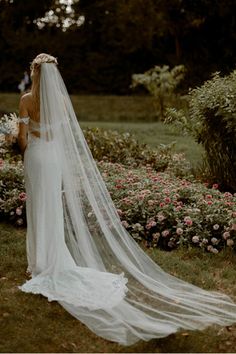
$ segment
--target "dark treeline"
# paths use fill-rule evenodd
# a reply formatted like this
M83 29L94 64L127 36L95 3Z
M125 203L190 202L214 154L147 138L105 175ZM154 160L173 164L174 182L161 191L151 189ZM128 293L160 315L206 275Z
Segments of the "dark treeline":
M236 42L236 0L79 0L75 0L72 6L72 12L67 13L68 7L59 0L0 0L0 91L15 91L24 71L37 53L46 52L58 57L62 73L71 92L90 93L128 94L132 92L130 86L132 73L141 73L154 65L167 64L171 66L183 64L187 67L187 73L185 87L198 85L216 71L227 73L235 68ZM50 9L52 14L58 14L56 18L40 29L37 23ZM74 20L81 16L85 17L84 23L79 26L74 22L65 32L62 27L66 17Z

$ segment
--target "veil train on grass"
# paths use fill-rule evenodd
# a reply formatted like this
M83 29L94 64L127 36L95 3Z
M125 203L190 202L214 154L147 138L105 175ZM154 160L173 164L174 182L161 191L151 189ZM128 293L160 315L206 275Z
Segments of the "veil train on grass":
M114 288L114 306L91 308L76 305L76 296L79 296L79 289L73 288L73 280L70 296L63 298L55 298L67 311L91 329L97 335L109 340L125 345L130 345L141 339L146 340L163 337L182 329L188 330L203 329L212 324L226 326L236 322L236 305L227 295L214 291L207 291L177 278L163 271L139 246L124 228L94 159L90 151L78 122L67 91L56 64L44 63L41 65L40 92L40 130L41 140L48 141L52 144L59 164L59 168L52 169L53 173L50 178L56 181L61 173L62 183L62 188L55 190L55 199L47 204L44 211L40 203L35 213L44 213L46 219L55 213L62 216L59 231L64 236L66 246L63 252L68 252L78 267L91 268L95 271L117 274L117 280ZM54 235L55 243L52 252L55 261L51 262L51 268L47 269L52 275L62 272L65 265L61 262L61 258L56 246L56 235ZM85 276L83 283L89 294L91 290ZM44 279L45 271L43 268L42 273L35 276L32 280L40 276ZM43 162L42 171L47 167L47 157L45 155L45 167ZM56 282L52 285L56 294L57 288ZM121 301L115 301L118 293ZM65 275L64 282L70 281ZM97 298L98 305L101 299ZM55 232L52 227L51 233Z

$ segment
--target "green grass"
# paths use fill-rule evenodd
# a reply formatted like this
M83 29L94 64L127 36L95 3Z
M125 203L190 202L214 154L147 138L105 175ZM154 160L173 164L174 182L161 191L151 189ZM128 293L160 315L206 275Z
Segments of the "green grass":
M92 127L97 127L105 129L111 129L116 130L122 132L130 132L136 137L138 141L149 145L154 148L161 144L165 144L166 145L175 142L174 151L180 153L184 153L186 157L194 166L198 164L201 160L203 151L202 147L195 142L191 136L182 136L174 132L173 131L170 126L166 125L161 122L151 123L144 123L136 122L138 123L120 122L88 122L80 121L81 128Z
M155 120L155 115L152 98L148 96L131 96L97 95L71 95L71 99L76 113L79 120L92 121L113 121L111 122L120 121L146 121ZM18 107L20 95L16 93L0 93L0 112L18 112Z
M155 115L153 108L152 98L148 96L114 96L72 95L71 98L79 121L82 128L89 127L100 127L106 129L112 129L124 132L131 132L141 142L149 145L155 148L160 144L168 144L176 141L174 151L181 153L185 153L187 159L191 161L192 165L195 166L201 161L202 149L190 136L182 136L172 131L171 127L159 122L153 122ZM18 104L20 95L11 93L0 93L0 112L18 112Z
M0 223L0 238L1 245L0 254L0 301L1 305L0 316L0 352L77 352L82 353L97 352L133 352L168 353L180 352L184 353L195 352L204 352L208 353L219 352L234 352L236 345L236 325L228 329L213 326L204 331L188 331L180 332L159 340L155 339L148 342L141 341L133 346L125 347L105 340L96 336L85 326L71 316L56 302L48 302L43 296L22 293L17 287L25 281L26 258L25 251L25 229L16 229L8 224ZM187 251L181 249L168 253L156 249L146 251L162 268L172 274L206 289L213 289L223 291L236 300L236 255L229 252L216 255L204 253L200 250L194 249Z

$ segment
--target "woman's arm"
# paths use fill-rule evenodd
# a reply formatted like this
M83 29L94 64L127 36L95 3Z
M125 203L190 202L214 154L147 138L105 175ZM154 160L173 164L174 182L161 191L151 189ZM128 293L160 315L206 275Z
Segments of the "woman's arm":
M17 139L19 147L20 147L22 154L24 154L24 152L27 146L27 140L28 128L28 124L24 122L20 122L19 124L19 128L18 139ZM19 107L19 117L22 118L28 117L28 111L26 105L26 100L24 96L22 96L20 100Z

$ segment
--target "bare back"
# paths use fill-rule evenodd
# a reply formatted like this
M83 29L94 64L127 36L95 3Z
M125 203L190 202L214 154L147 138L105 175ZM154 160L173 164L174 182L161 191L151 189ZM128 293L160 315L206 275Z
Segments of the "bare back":
M35 105L33 97L31 92L27 93L22 96L23 100L23 104L25 109L27 110L28 114L28 115L33 121L40 122L40 113L38 109L36 112L35 107Z

